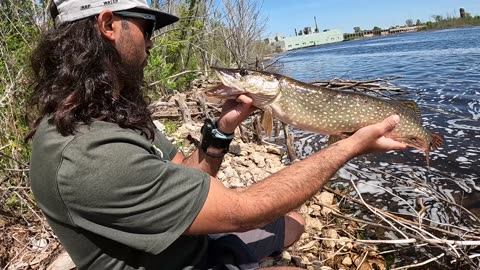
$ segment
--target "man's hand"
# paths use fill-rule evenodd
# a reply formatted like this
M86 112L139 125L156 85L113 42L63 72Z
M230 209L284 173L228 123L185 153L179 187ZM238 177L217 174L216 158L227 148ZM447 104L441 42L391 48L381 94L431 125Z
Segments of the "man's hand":
M379 123L365 127L361 129L356 132L350 137L344 140L347 143L349 143L351 148L356 155L371 153L375 153L386 152L392 150L403 150L407 147L404 143L398 142L394 140L387 137L389 132L391 132L400 121L399 115L394 115L387 118L383 121Z
M236 100L227 100L223 106L222 111L217 123L217 128L221 131L227 134L233 133L238 125L239 125L248 117L250 113L256 109L256 108L252 106L253 100L249 97L245 95L239 95Z

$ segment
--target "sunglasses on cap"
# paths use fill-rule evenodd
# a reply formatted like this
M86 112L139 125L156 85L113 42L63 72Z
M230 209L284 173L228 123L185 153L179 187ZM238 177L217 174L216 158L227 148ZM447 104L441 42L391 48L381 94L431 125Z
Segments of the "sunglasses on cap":
M114 14L124 17L137 18L143 19L152 22L148 25L151 27L145 26L144 25L143 30L145 39L151 39L152 36L156 25L156 18L154 15L150 14L136 12L128 11L116 11L118 12L114 12Z

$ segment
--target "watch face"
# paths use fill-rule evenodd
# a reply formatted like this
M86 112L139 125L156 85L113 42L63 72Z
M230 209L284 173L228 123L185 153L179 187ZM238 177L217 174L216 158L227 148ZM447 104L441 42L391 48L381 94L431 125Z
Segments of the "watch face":
M228 151L228 148L232 140L234 135L226 135L217 130L215 124L212 120L207 118L203 127L202 128L202 136L201 149L205 152L208 147L212 147L220 149L225 149L225 151Z

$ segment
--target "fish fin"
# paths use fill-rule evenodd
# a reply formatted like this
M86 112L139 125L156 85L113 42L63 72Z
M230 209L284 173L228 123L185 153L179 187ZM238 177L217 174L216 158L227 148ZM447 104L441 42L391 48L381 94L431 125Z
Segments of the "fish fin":
M331 145L343 139L341 136L337 135L329 135L328 142L327 140L327 145Z
M427 166L428 170L430 171L429 161L430 157L430 151L438 149L444 142L444 139L442 135L433 133L435 134L431 134L431 141L429 147L425 150Z
M421 115L420 110L418 105L415 101L409 100L400 100L396 102L404 109L409 112L413 113L413 114L420 123L421 117Z
M431 150L435 150L439 148L444 142L444 137L438 134L431 134L431 138L430 147Z
M430 149L426 149L425 152L426 158L426 162L428 171L430 171L430 167L429 163L430 157L429 152L430 154Z
M353 132L351 133L344 133L332 135L329 135L329 137L327 143L329 145L331 145L352 135L353 133Z
M273 130L273 114L271 110L272 109L266 108L263 113L262 122L262 124L266 133L267 136L270 137L272 136Z

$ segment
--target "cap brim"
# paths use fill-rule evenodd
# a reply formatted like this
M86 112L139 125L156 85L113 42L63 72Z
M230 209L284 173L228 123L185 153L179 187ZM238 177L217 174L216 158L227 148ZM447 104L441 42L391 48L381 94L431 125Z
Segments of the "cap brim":
M134 11L137 10L145 13L154 15L156 18L155 30L157 30L161 28L174 23L178 21L180 19L179 18L175 16L168 13L163 12L159 10L147 8L137 7L130 10Z

